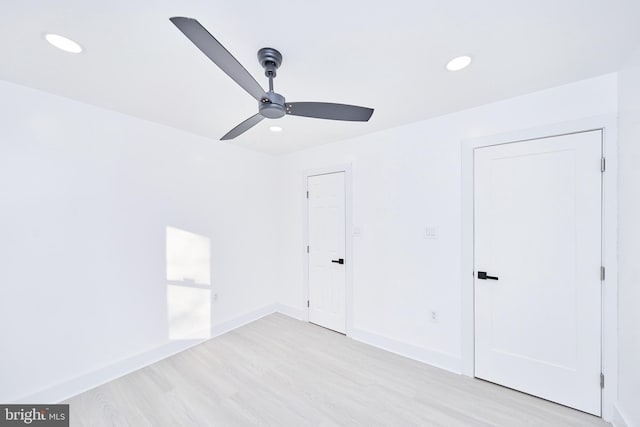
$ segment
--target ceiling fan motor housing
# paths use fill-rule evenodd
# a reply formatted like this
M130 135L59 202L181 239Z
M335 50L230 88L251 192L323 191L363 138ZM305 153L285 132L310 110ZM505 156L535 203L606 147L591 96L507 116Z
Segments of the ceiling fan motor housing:
M262 98L259 104L259 114L266 118L275 119L283 117L286 113L285 102L285 97L277 93L271 91L266 93L266 97Z

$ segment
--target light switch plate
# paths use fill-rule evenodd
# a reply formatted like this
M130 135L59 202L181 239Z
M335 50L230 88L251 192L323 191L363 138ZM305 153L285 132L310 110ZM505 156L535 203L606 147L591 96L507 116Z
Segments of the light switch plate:
M434 240L438 238L438 231L437 227L431 226L429 226L425 228L424 234L424 238L426 239L430 239Z

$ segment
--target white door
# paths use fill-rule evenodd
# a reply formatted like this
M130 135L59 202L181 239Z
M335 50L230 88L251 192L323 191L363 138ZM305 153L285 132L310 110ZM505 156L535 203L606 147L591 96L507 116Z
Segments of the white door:
M475 376L596 415L601 414L601 390L600 383L601 361L601 177L602 135L599 130L475 149L474 155L475 203Z
M345 189L344 172L339 172L308 177L308 220L309 252L308 256L309 290L309 321L341 333L346 333L346 280L345 259Z

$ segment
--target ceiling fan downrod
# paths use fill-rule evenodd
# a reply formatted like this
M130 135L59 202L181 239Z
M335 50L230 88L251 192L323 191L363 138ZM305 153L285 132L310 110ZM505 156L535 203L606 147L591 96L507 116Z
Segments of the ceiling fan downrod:
M277 75L276 71L282 63L282 55L277 49L266 47L259 50L257 54L258 60L260 64L265 70L265 75L269 80L269 91L273 93L273 80Z
M283 117L286 113L285 106L285 98L274 91L273 79L278 75L276 71L282 63L282 56L280 52L273 48L266 47L259 50L257 54L258 60L260 64L265 70L265 75L269 80L269 90L261 101L259 107L260 114L264 117L274 119Z

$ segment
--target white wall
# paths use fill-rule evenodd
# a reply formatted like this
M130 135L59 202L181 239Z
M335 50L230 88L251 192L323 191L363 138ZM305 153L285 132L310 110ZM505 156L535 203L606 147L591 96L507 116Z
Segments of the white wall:
M359 336L397 345L425 360L459 372L461 345L461 202L461 140L617 112L617 76L612 74L277 158L270 157L127 116L0 81L0 332L0 401L10 401L169 343L165 235L168 225L210 239L212 291L220 296L212 305L212 322L215 326L279 300L283 309L295 313L304 310L302 179L304 170L346 163L353 164L353 221L362 231L354 241L354 293L354 326ZM625 341L622 332L632 334L639 321L631 309L621 314L621 348L636 346L628 359L621 358L621 374L637 356L637 334ZM620 382L620 392L630 412L638 378ZM423 239L425 226L438 227L438 240ZM628 280L637 283L637 268L628 260ZM630 261L639 240L629 240L626 255ZM629 186L620 208L635 201ZM626 210L629 230L632 226L636 206ZM430 322L429 310L438 311L438 322ZM626 295L637 298L637 290L629 286ZM628 163L625 174L635 173Z
M305 305L303 288L304 276L302 177L304 170L344 163L353 163L353 224L361 229L361 237L354 238L354 260L348 260L354 266L354 324L356 335L363 336L362 331L373 341L379 338L397 348L408 349L419 358L456 371L460 371L461 334L461 141L465 139L520 130L593 116L616 113L617 107L617 75L611 74L448 115L289 155L281 159L282 202L285 212L281 220L284 225L280 300L284 304L303 311ZM438 240L423 239L426 226L438 227ZM429 313L432 309L438 312L438 323L430 322Z
M640 50L627 67L620 72L619 77L619 196L619 237L618 294L619 308L618 329L619 361L618 408L628 426L640 426L640 355L640 189Z
M272 157L5 82L0 82L0 369L0 402L11 401L170 342L165 255L166 226L171 226L204 237L199 243L210 241L211 299L216 291L220 295L210 311L214 326L274 302L277 231L274 227L278 205L273 203L276 192L276 163Z

